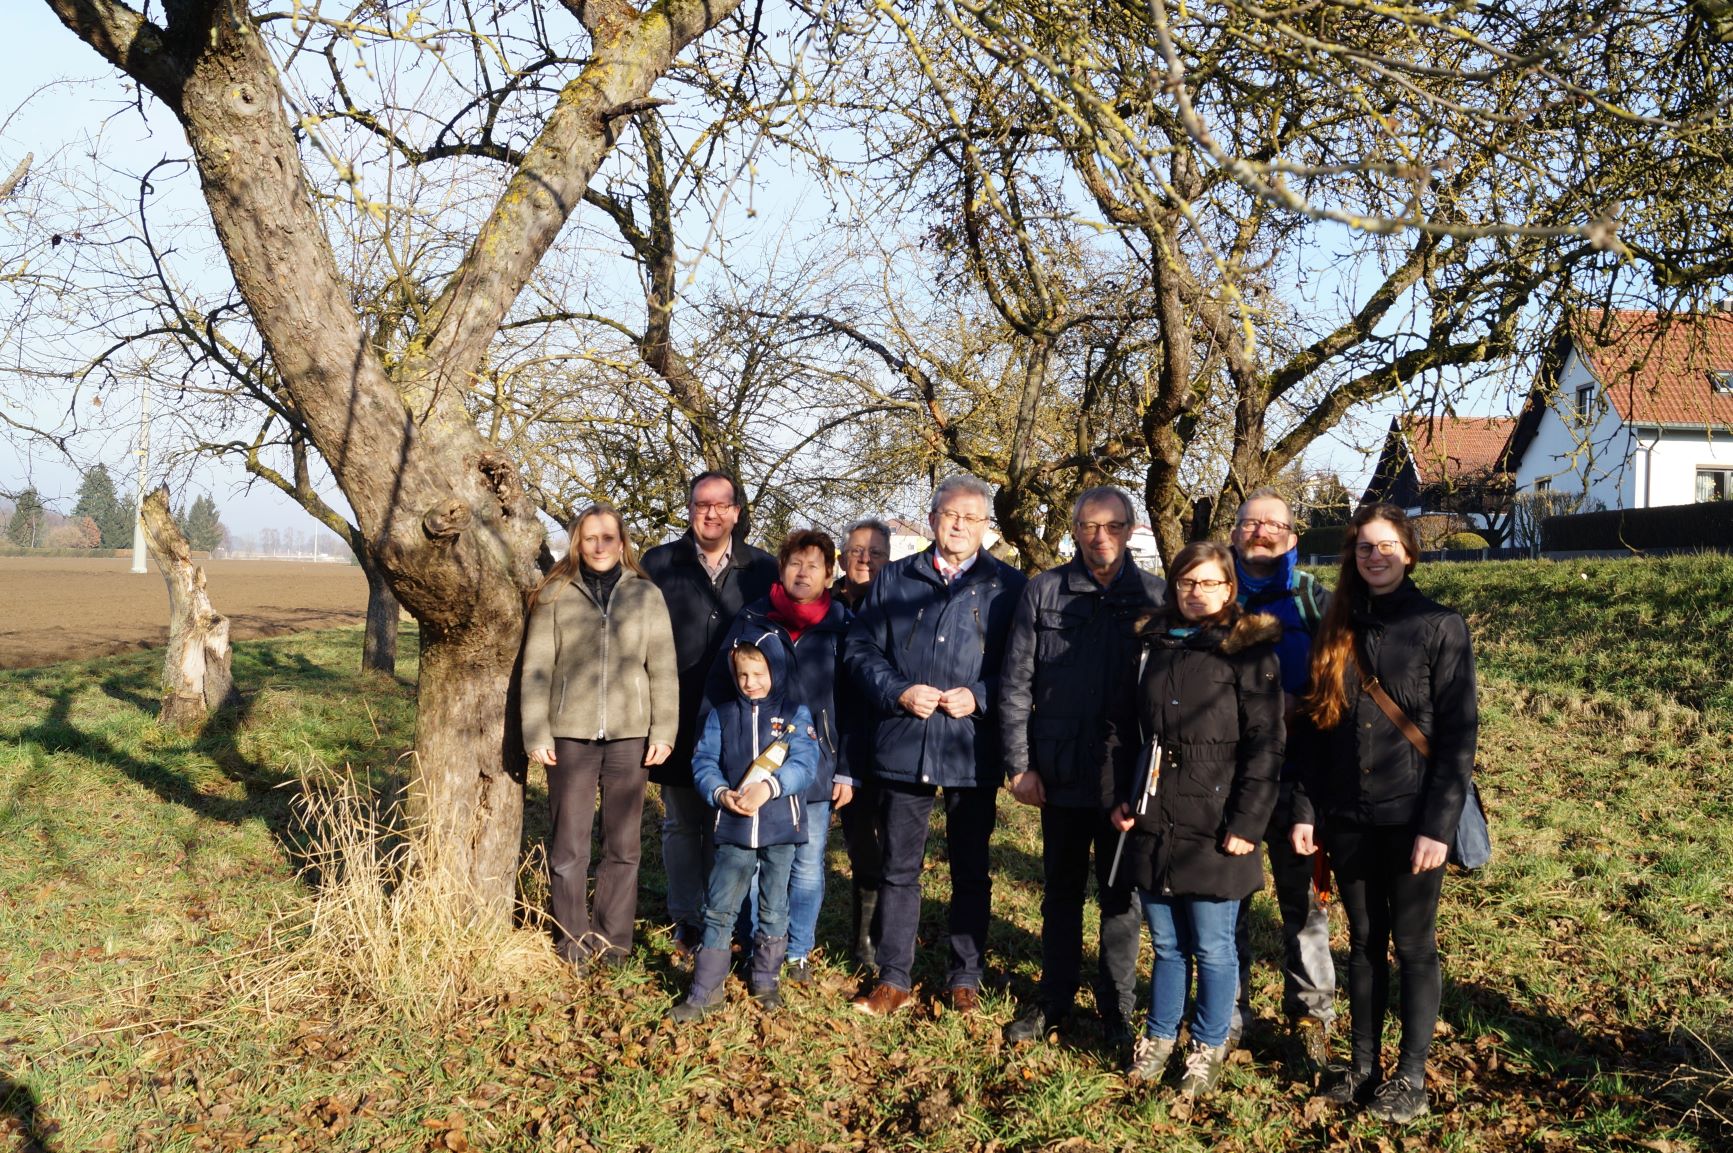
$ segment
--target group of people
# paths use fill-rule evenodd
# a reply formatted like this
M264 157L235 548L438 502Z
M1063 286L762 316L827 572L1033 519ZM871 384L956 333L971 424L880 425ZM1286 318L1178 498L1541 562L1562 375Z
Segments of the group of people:
M599 505L571 525L571 548L532 597L522 691L525 747L549 772L551 907L560 954L575 964L618 964L631 950L645 785L661 785L663 857L676 950L692 958L692 984L671 1015L695 1020L721 1004L734 942L749 942L749 990L766 1009L780 1004L780 981L809 982L833 811L848 843L855 958L874 975L853 1006L886 1017L912 1005L922 869L934 804L942 802L951 882L944 1003L959 1014L978 1010L993 891L989 852L1001 787L1041 812L1043 882L1040 990L1004 1029L1008 1042L1055 1039L1069 1027L1082 977L1084 910L1092 866L1101 921L1095 1001L1108 1041L1129 1047L1128 1079L1156 1084L1176 1062L1181 1095L1209 1093L1249 1012L1249 903L1270 865L1283 936L1283 1010L1310 1061L1327 1064L1336 988L1321 886L1331 871L1348 921L1351 1060L1321 1086L1325 1098L1403 1122L1427 1111L1424 1070L1441 992L1435 924L1447 849L1468 793L1477 729L1473 657L1462 616L1427 599L1410 580L1420 544L1401 509L1371 505L1351 519L1333 593L1298 568L1293 511L1273 489L1247 495L1227 542L1194 541L1170 561L1165 580L1138 567L1128 548L1138 517L1130 496L1113 486L1086 490L1072 509L1073 559L1030 579L983 548L993 490L967 474L938 484L929 509L932 547L890 563L890 529L873 519L849 527L842 549L818 530L791 532L774 558L736 538L743 494L727 474L704 473L690 485L690 531L637 559L618 513ZM1393 946L1401 968L1399 1060L1388 1072L1379 1063ZM1147 924L1154 956L1147 1016L1132 1038L1140 925ZM599 787L602 830L593 906L585 890Z

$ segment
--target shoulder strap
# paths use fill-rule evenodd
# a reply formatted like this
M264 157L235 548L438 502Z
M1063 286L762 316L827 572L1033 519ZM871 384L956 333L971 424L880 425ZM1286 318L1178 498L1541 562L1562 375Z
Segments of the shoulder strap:
M1351 653L1362 674L1361 689L1371 697L1385 715L1403 734L1424 758L1431 758L1430 745L1428 738L1401 709L1382 686L1376 675L1367 675L1366 671L1371 665L1359 650L1360 640L1356 637Z
M1325 608L1324 603L1323 588L1320 582L1309 573L1299 572L1297 576L1295 591L1302 621L1309 632L1315 634L1321 623Z

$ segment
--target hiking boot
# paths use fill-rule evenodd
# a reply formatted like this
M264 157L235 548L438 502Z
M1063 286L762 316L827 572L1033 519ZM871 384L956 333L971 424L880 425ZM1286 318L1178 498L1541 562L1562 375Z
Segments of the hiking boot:
M1122 1053L1132 1045L1132 1033L1125 1016L1117 1012L1110 1012L1102 1016L1102 1042L1105 1049L1112 1053Z
M1179 1094L1188 1097L1199 1097L1211 1092L1219 1079L1229 1050L1226 1043L1219 1046L1210 1046L1194 1041L1188 1047L1185 1058L1184 1069L1179 1086Z
M1291 1036L1297 1040L1304 1057L1314 1070L1324 1069L1329 1064L1329 1048L1330 1024L1320 1018L1308 1016L1292 1020L1290 1027Z
M808 959L804 957L800 957L787 962L783 972L784 979L793 984L804 988L812 983L814 976L813 970Z
M672 951L670 959L675 968L685 970L692 967L702 939L702 927L683 923L675 924L672 935Z
M1378 1086L1367 1109L1368 1114L1381 1120L1401 1124L1407 1123L1429 1112L1428 1096L1423 1086L1415 1083L1404 1077L1397 1077Z
M1345 1107L1351 1105L1367 1105L1379 1086L1378 1074L1372 1070L1337 1067L1335 1071L1337 1075L1317 1096L1330 1104Z
M1152 1084L1161 1080L1176 1048L1176 1039L1143 1036L1136 1039L1126 1071L1126 1079L1133 1084Z
M1002 1032L1005 1042L1012 1044L1020 1044L1043 1038L1050 1044L1057 1042L1062 1032L1065 1021L1063 1015L1051 1013L1039 1004L1027 1006L1019 1016L1005 1026Z

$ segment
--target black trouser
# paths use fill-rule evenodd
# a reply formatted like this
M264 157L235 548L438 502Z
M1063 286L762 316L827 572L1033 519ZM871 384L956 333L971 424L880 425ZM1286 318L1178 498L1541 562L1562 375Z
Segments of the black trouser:
M990 787L945 787L943 796L951 886L948 918L950 957L947 987L980 987L991 904L989 845L996 818L997 789ZM934 786L883 781L880 805L884 820L885 854L879 909L883 936L878 949L881 982L901 989L910 990L920 916L921 892L920 882L932 810L938 789Z
M1128 1020L1134 1007L1137 960L1142 920L1132 901L1133 887L1123 882L1110 888L1107 881L1118 839L1106 809L1059 807L1049 804L1041 808L1043 868L1041 1004L1049 1015L1065 1015L1071 1010L1080 981L1083 946L1083 913L1092 848L1097 882L1097 901L1101 912L1096 1000L1102 1018Z
M641 822L649 772L644 766L645 737L601 741L555 739L556 765L547 768L551 826L549 841L550 902L557 949L570 962L607 949L619 954L632 948L642 841ZM599 783L600 791L602 857L596 872L596 892L593 918L586 897Z
M1445 869L1441 867L1415 875L1410 868L1415 835L1409 827L1336 825L1326 831L1326 845L1350 931L1349 977L1353 1059L1356 1069L1376 1069L1389 996L1391 943L1401 968L1400 1004L1401 1042L1397 1074L1417 1085L1424 1085L1424 1071L1441 999L1441 974L1436 942L1436 917Z
M883 873L884 829L877 782L869 778L857 785L850 803L838 811L850 864L851 878L855 888L875 891L880 887Z

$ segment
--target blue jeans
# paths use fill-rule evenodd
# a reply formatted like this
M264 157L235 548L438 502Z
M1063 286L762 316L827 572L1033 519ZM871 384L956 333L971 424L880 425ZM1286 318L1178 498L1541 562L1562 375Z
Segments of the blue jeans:
M1192 1031L1194 1041L1213 1047L1226 1043L1233 1011L1238 977L1235 935L1239 901L1177 896L1168 898L1140 891L1139 896L1151 935L1154 957L1150 1008L1145 1031L1149 1037L1176 1039L1185 1007L1188 979L1188 963L1196 968L1197 986Z
M726 949L730 944L736 919L756 873L758 880L759 933L771 939L785 936L788 930L789 876L797 845L789 844L754 848L718 843L708 885L702 945L704 949Z
M806 958L814 946L817 924L825 893L825 866L831 803L827 800L821 803L808 803L806 807L808 841L795 847L789 883L788 944L787 957L791 961Z

